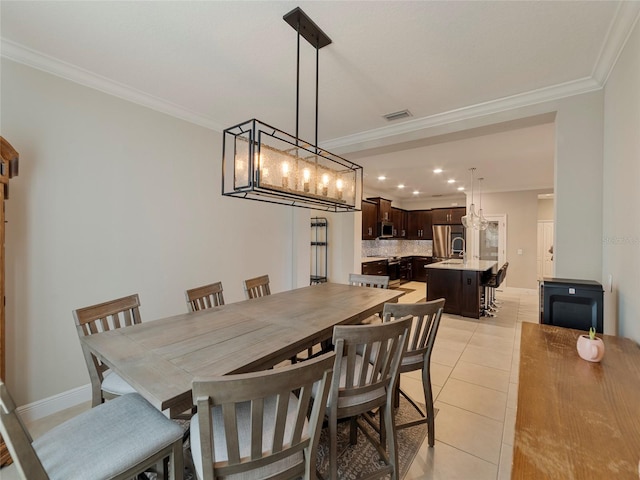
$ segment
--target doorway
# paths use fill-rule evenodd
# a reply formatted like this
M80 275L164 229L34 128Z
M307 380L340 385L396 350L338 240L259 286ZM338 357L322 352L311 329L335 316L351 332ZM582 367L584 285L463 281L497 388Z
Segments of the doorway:
M554 252L553 248L554 230L554 225L553 221L538 221L537 234L537 278L540 280L545 277L554 277Z
M507 246L507 218L505 213L501 215L486 215L485 218L488 222L488 226L486 230L474 231L475 241L473 242L474 246L474 258L482 260L496 261L499 269L507 260L506 256ZM506 287L506 278L502 285Z

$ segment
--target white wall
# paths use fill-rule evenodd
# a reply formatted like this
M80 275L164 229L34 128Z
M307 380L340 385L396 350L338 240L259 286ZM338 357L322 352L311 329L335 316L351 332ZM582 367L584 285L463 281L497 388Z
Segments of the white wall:
M519 192L491 193L483 193L483 208L485 215L498 215L505 214L507 221L507 247L506 258L509 263L507 283L508 287L528 289L538 289L536 270L537 250L537 224L538 206L537 191L521 191ZM522 250L522 254L518 254L518 250Z
M602 183L603 169L603 92L599 91L593 93L564 99L556 117L555 206L555 230L554 251L555 273L557 278L571 278L600 281L602 271L602 217L603 187Z
M629 337L640 343L640 297L639 293L640 251L640 51L640 24L637 23L605 86L604 105L604 167L603 232L602 239L603 259L602 281L605 286L605 320L605 332L615 332L616 325L620 335ZM607 292L608 275L612 276L613 292Z
M538 199L538 221L554 221L554 199Z
M6 309L7 383L19 405L40 400L88 383L89 379L71 314L74 309L137 292L141 297L143 322L186 311L183 290L212 281L223 281L227 303L243 299L242 279L269 273L274 293L308 282L309 256L309 214L293 214L291 208L221 196L221 138L220 134L50 75L3 59L1 101L2 135L20 152L20 175L12 180L7 208L6 267Z

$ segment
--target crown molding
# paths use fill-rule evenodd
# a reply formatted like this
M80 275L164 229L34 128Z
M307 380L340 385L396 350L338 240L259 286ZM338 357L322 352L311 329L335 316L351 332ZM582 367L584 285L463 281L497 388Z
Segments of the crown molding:
M608 32L592 74L592 77L602 85L605 85L607 80L627 42L636 24L640 18L640 1L622 1L619 5Z
M445 112L330 140L322 143L322 147L328 150L337 150L378 141L384 138L407 134L430 128L560 99L601 89L604 85L640 16L640 1L622 1L618 7L597 60L591 76L580 79ZM6 39L0 38L0 56L14 61L98 90L206 128L222 132L225 127L213 120L164 100L59 60Z
M397 125L383 127L339 138L322 143L322 147L331 151L384 138L411 133L416 131L506 111L560 99L601 89L602 85L592 78L589 77L502 98L441 113L408 121Z
M37 51L28 48L4 38L0 38L0 55L5 58L103 92L186 121L207 128L222 132L225 128L211 119L179 106L121 83L106 78Z

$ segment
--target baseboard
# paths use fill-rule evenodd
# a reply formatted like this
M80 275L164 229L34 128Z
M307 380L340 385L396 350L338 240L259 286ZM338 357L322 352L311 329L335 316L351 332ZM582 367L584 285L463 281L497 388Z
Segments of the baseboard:
M82 386L17 408L17 410L25 423L29 423L83 403L91 401L91 385L87 384Z

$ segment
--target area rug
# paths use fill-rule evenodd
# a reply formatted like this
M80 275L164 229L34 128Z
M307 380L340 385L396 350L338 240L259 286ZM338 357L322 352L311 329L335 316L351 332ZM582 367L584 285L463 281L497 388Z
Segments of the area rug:
M353 446L349 445L350 422L343 422L338 425L338 453L343 452L338 459L338 479L357 479L364 475L374 472L385 465L380 459L378 453L362 433L358 431L358 444ZM399 471L399 479L404 478L417 453L424 441L427 433L427 424L422 424L417 426L406 428L398 431L397 436ZM324 428L321 434L318 450L317 469L324 478L330 478L329 471L329 445L328 428ZM400 424L420 418L418 412L401 396L400 405L396 413L396 422ZM378 434L366 423L362 422L374 437L378 439Z

